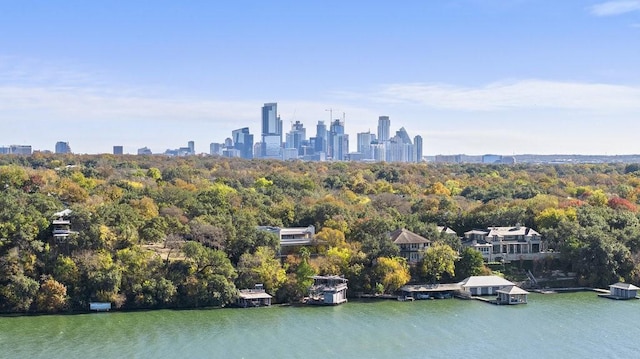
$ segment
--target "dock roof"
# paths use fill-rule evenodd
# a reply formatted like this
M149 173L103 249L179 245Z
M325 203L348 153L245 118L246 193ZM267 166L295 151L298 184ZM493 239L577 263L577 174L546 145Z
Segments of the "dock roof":
M625 283L620 282L610 285L610 288L615 288L627 290L640 290L640 288L632 284L628 283Z
M530 293L516 286L510 286L501 289L496 292L499 293L503 293L509 295L529 294Z
M269 299L273 297L264 291L248 289L244 289L239 291L239 297L243 299L251 300L258 299Z
M500 287L513 286L515 284L501 277L493 275L495 276L472 276L467 278L459 284L463 287Z

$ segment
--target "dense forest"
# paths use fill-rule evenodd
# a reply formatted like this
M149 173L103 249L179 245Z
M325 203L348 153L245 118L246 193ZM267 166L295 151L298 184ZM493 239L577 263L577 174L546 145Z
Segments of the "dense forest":
M87 310L89 301L108 301L118 308L184 308L227 305L235 299L238 289L260 283L281 302L296 302L303 297L313 274L336 274L348 277L350 292L391 293L409 281L426 282L449 281L489 271L478 252L461 248L459 239L441 236L435 225L448 225L460 235L470 229L521 224L538 230L560 256L551 263L535 263L534 270L553 269L576 273L579 285L605 286L619 280L640 283L640 225L637 208L640 198L640 166L635 164L557 165L454 165L246 160L209 157L117 156L56 155L37 153L31 156L0 156L0 312L57 312ZM314 225L318 245L279 259L279 241L275 235L257 229L259 225L304 227ZM387 233L403 227L435 242L417 266L408 267ZM64 244L52 240L52 214L70 208L73 233Z

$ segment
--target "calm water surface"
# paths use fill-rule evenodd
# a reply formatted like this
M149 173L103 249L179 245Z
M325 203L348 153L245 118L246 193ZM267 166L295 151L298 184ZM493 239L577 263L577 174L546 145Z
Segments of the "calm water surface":
M387 301L352 302L336 307L285 307L175 311L170 310L127 313L107 313L79 315L0 318L0 358L331 358L457 358L462 357L485 358L640 358L640 300L616 301L599 298L591 292L550 295L531 294L527 306L496 306L476 301L464 301L455 299L408 302Z

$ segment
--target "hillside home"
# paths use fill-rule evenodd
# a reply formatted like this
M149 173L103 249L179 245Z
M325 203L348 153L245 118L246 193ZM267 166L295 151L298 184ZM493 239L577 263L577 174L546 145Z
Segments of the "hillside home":
M406 259L408 263L417 263L423 256L426 249L430 246L431 242L427 239L406 229L398 229L389 234L390 239L399 247L401 256Z
M279 239L281 252L280 255L285 256L293 251L297 248L304 246L313 246L315 243L314 236L315 238L315 227L311 225L307 227L295 227L285 228L270 226L258 226L258 230L266 231L277 235Z
M55 243L66 243L68 238L72 233L71 228L71 224L68 218L72 212L69 208L53 214L52 225L52 232L53 238Z
M484 259L490 262L495 261L532 260L554 255L554 253L545 251L544 243L541 235L531 228L519 226L512 227L493 227L483 230L472 230L464 233L463 246L474 248L482 253Z

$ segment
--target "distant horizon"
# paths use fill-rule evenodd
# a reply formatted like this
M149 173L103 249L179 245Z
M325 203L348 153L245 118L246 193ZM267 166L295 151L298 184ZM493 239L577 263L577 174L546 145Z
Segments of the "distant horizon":
M260 109L263 103L277 102L285 133L292 121L301 120L312 134L318 120L346 117L346 131L351 138L350 152L355 150L355 133L376 130L378 115L389 115L392 133L404 126L411 137L421 135L426 154L497 153L592 153L615 154L640 152L635 135L640 126L640 0L511 0L406 1L399 5L388 2L348 2L292 3L284 1L234 3L116 2L105 3L76 0L45 2L27 0L0 4L0 32L12 35L0 37L0 144L30 143L34 148L51 149L57 141L66 141L77 153L110 153L113 145L122 145L128 153L145 146L158 153L193 140L201 150L211 142L222 143L234 129L248 126L258 141L260 130Z

